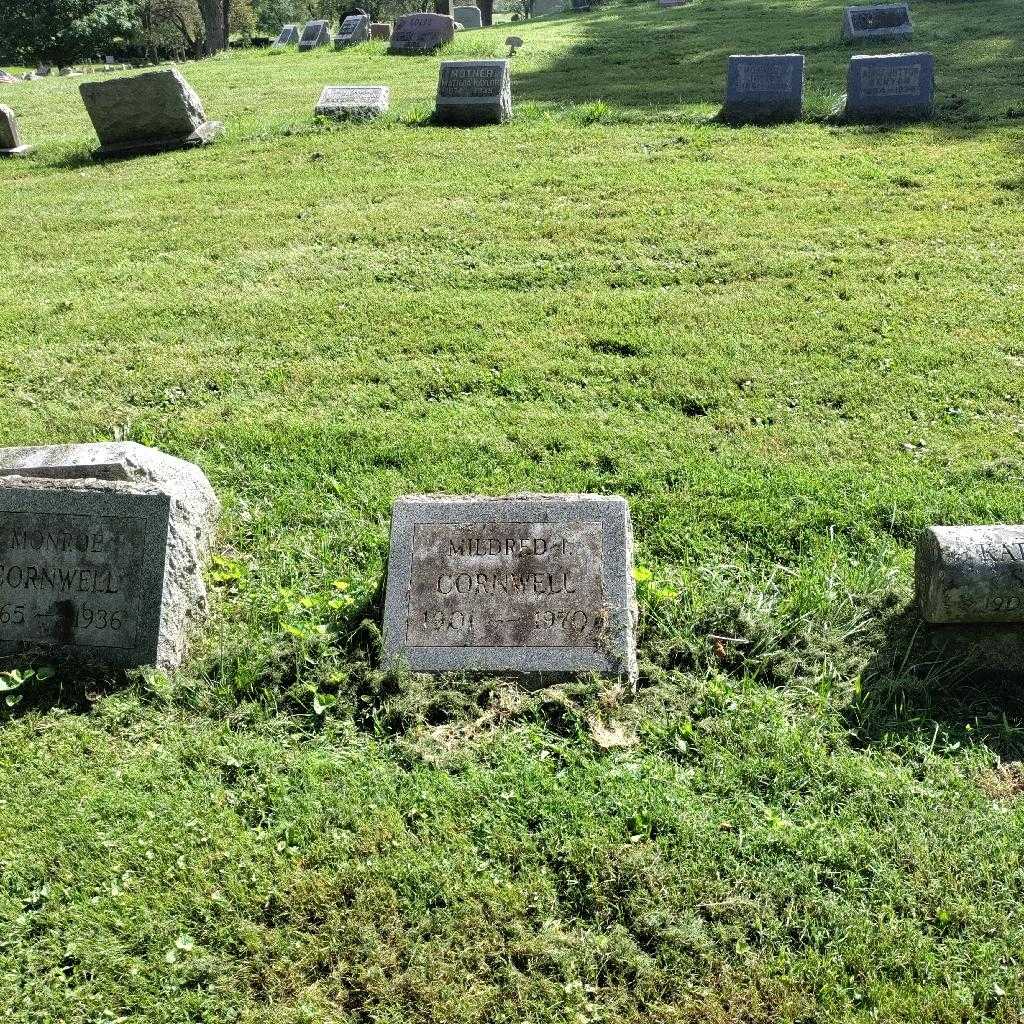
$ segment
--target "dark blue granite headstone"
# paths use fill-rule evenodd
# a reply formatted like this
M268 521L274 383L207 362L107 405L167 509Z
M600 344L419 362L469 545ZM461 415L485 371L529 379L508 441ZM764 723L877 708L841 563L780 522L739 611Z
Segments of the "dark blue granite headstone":
M848 66L845 120L853 121L917 120L930 118L934 103L934 58L929 52L872 56L853 56Z
M729 57L725 103L722 114L723 119L730 121L748 121L771 122L799 120L803 111L804 75L805 57L799 54L776 55L734 55Z

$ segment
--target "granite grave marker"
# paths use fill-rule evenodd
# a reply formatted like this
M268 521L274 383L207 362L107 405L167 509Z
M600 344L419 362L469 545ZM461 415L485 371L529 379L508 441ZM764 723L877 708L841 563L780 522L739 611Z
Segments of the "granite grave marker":
M454 7L453 15L456 21L465 29L477 29L483 26L481 9L474 5L471 6L458 6Z
M449 16L432 13L420 13L407 14L396 20L390 41L389 53L400 55L423 55L432 53L453 40L455 33L455 20Z
M864 55L852 57L848 66L847 91L840 109L843 119L849 121L921 120L931 117L934 101L934 59L930 52L871 56Z
M386 41L390 40L392 32L392 24L389 22L381 22L379 23L371 23L370 28L370 34L371 40L379 40Z
M8 106L0 105L0 157L9 158L25 157L32 152L34 147L22 143L16 116L13 110Z
M315 114L340 120L346 119L369 120L389 110L390 92L389 86L371 85L356 85L354 86L325 86L315 109Z
M847 7L843 11L843 36L846 41L879 40L897 40L911 38L913 31L909 5L905 3Z
M306 52L329 44L331 40L330 23L326 20L315 20L307 23L304 28L299 40L298 47L299 52Z
M512 111L511 84L507 58L486 60L441 61L434 119L439 123L461 125L497 124L508 120Z
M273 44L273 48L282 48L290 45L294 45L298 44L300 37L299 24L290 23L283 26L277 38Z
M335 49L338 50L369 41L370 37L370 21L367 15L351 15L345 18L335 39Z
M732 55L728 61L726 97L722 113L723 120L736 122L777 122L797 120L803 115L804 74L804 55L794 54L775 55Z

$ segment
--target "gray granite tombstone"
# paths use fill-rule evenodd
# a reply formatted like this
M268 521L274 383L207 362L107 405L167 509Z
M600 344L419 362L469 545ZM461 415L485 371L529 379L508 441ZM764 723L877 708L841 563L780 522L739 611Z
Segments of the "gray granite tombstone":
M907 3L846 7L843 13L843 36L846 41L883 40L896 40L909 39L913 33L910 9Z
M17 120L13 110L8 106L0 105L0 157L8 158L25 156L32 152L33 147L22 143Z
M192 464L131 442L0 449L0 656L80 657L125 666L152 664L171 668L181 663L190 632L207 608L201 567L210 547L220 506L203 473Z
M273 48L282 48L290 45L294 45L298 44L300 37L299 25L292 23L284 25L274 43L272 44Z
M461 25L464 29L477 29L483 26L481 9L477 6L456 6L453 10L453 15L457 23Z
M571 8L573 12L588 12L591 8L589 0L571 0Z
M449 16L432 13L417 12L400 17L396 20L390 41L389 53L399 55L423 55L433 53L454 39L456 22Z
M384 625L385 660L389 664L406 663L412 670L425 672L470 671L517 674L594 672L616 676L636 677L635 633L636 625L631 526L627 503L622 497L529 494L501 498L413 496L397 499L393 510Z
M388 111L390 99L390 90L388 86L374 85L356 85L354 86L327 86L323 89L315 109L315 115L341 120L345 119L368 120Z
M511 83L507 57L501 59L458 61L441 61L434 119L439 123L458 125L498 124L508 120L512 111Z
M303 53L329 44L331 40L330 23L326 20L315 20L307 23L303 30L298 43L298 50Z
M723 119L734 122L781 122L801 119L803 111L805 58L799 54L776 55L732 55L728 61L726 97L722 113Z
M851 58L848 69L846 94L839 110L843 119L852 122L864 122L894 120L922 120L932 116L934 101L934 61L932 53L914 53L871 56L855 56Z
M683 6L690 2L690 0L659 0L659 7L667 8Z
M389 22L381 22L379 23L371 23L370 28L370 36L371 40L377 40L386 41L390 40L392 33L392 24Z
M175 68L99 82L87 82L78 87L102 146L93 154L98 157L124 156L210 144L222 131L221 123L207 120L200 98Z
M339 50L368 41L370 37L370 21L368 16L362 15L352 15L345 18L334 41L335 49Z

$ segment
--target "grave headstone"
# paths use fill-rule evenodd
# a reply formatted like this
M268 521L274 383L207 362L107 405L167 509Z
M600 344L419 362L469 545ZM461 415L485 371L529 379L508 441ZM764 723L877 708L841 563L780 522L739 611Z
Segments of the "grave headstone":
M35 73L37 77L46 77L50 75L52 70L52 66L43 65L37 66L37 68Z
M847 7L843 11L843 36L847 42L867 40L898 40L911 38L913 31L909 5L905 3Z
M481 8L475 6L457 6L454 8L453 15L457 23L461 25L465 29L474 29L482 27L482 17Z
M378 116L389 109L390 91L389 86L357 85L355 86L326 86L323 90L315 109L315 115L339 119L367 120Z
M208 121L200 99L176 69L167 69L107 81L82 83L80 92L101 144L95 155L99 157L123 156L210 144L222 132L220 122Z
M386 41L390 40L392 33L392 24L389 22L382 22L380 23L371 23L370 28L370 36L371 40L381 40Z
M455 33L455 22L453 18L441 14L419 12L402 16L396 20L390 41L389 53L400 55L423 55L433 53L453 40Z
M0 104L0 157L8 158L25 156L33 151L33 147L22 143L16 117L13 110L9 107Z
M571 9L575 12L589 12L591 8L589 0L572 0Z
M79 657L127 666L151 664L172 668L181 662L191 629L206 611L206 592L201 569L210 547L220 505L203 473L192 464L134 443L104 443L0 450L0 658L39 652L47 657Z
M109 55L104 57L104 65L108 67L112 67L115 63L115 58Z
M21 80L5 70L0 70L0 83L5 84L16 84Z
M322 46L328 45L331 41L330 24L327 20L315 20L307 23L304 28L299 40L298 47L299 52L306 52Z
M507 59L441 61L435 111L435 119L438 123L460 125L496 124L509 120L512 110L511 83Z
M635 635L636 623L631 526L627 502L619 496L530 494L503 498L412 496L397 499L393 510L384 625L385 660L389 664L405 663L416 672L462 671L519 674L592 672L632 678L636 675Z
M683 6L690 2L690 0L659 0L659 7L667 8Z
M777 55L734 55L729 57L728 64L726 96L722 114L724 120L736 122L777 122L797 120L803 115L804 74L805 58L799 54Z
M921 52L875 56L855 56L851 58L848 69L846 95L840 107L843 119L852 122L896 120L921 120L931 117L934 103L934 61L932 53Z
M283 26L278 36L272 45L272 48L283 48L290 45L297 45L300 39L300 28L298 24L288 23Z
M369 17L365 15L352 15L345 18L334 41L336 51L350 46L369 41L370 37L370 24Z

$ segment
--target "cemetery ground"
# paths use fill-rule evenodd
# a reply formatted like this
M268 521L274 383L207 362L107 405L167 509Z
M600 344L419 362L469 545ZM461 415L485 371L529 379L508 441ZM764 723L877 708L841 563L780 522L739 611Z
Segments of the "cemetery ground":
M428 123L440 58L500 56L507 27L463 34L438 58L388 58L379 42L342 53L235 53L181 68L227 134L209 149L99 164L76 78L30 82L6 90L34 155L0 165L2 445L132 438L199 463L225 503L209 623L180 674L41 671L11 688L0 736L0 1003L9 1021L427 1022L1018 1021L1024 1008L1022 699L1015 685L967 678L954 652L926 655L910 601L912 540L926 523L1021 521L1024 335L1024 51L1014 2L915 2L915 48L935 52L938 75L936 120L918 126L844 127L828 123L851 51L840 42L840 6L808 1L705 0L690 7L621 6L516 25L526 45L512 61L515 118L502 128L444 129ZM612 683L414 677L377 668L382 581L392 499L412 492L499 493L526 489L624 494L637 532L641 677L635 692ZM806 52L808 120L776 129L715 124L728 53ZM370 125L314 125L311 108L326 83L389 83L393 112Z

